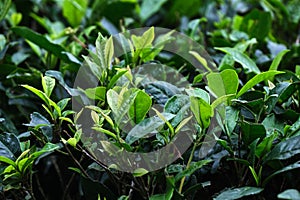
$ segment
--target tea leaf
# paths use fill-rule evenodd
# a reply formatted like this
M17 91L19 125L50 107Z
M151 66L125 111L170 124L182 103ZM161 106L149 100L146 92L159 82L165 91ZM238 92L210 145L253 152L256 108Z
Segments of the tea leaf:
M224 191L215 198L213 199L216 200L221 200L228 199L232 200L239 199L246 196L253 195L257 194L263 191L263 188L252 187L248 187L248 186L246 187L242 187L238 188L228 189Z
M259 69L256 65L254 61L249 58L246 54L242 53L237 50L233 48L224 47L222 48L218 48L218 47L214 49L216 49L224 52L231 55L235 61L241 64L244 69L246 73L248 73L252 72L256 74L260 74L260 70Z
M275 75L284 73L285 72L277 71L266 71L268 72L263 72L259 74L256 75L245 84L240 90L237 95L237 97L239 97L250 89L257 84L274 76Z

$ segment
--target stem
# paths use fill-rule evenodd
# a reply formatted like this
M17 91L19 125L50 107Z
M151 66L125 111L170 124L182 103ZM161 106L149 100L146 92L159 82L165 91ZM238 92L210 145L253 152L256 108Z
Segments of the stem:
M190 155L188 161L186 168L187 169L189 169L190 165L194 155L194 153L198 144L200 141L202 137L199 137L194 144ZM182 192L183 187L184 183L186 177L184 176L181 180L178 192L181 194ZM205 131L206 130L202 131L201 130L201 134L202 132L204 133ZM199 135L202 136L202 134Z

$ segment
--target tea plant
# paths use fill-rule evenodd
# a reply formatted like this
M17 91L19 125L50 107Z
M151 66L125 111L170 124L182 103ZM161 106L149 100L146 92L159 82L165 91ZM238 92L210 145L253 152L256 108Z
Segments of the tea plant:
M27 0L2 0L0 4L0 103L0 199L207 199L299 199L299 161L300 120L299 107L299 35L300 5L298 1L273 0L245 1L168 0L76 1ZM162 154L157 160L123 156L127 153L138 155L164 150L169 154ZM202 46L196 49L194 44L175 36L179 32L183 34ZM141 27L148 27L142 33L130 31ZM161 34L155 27L172 29ZM166 51L171 45L180 55ZM168 164L159 165L161 160ZM210 141L217 142L210 147Z

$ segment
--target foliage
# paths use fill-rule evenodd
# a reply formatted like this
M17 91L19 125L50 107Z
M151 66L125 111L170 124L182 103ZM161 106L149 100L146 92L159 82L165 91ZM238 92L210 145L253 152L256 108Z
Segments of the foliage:
M257 1L197 0L184 1L180 0L134 0L104 1L64 0L60 1L42 0L2 0L0 4L0 103L0 199L196 199L201 196L205 199L299 199L300 183L295 177L299 177L300 131L299 93L300 73L300 51L299 36L300 5L298 0L261 0ZM122 157L124 152L143 153L157 151L174 142L182 132L186 134L183 142L191 141L190 147L171 164L154 170L137 166L132 173L122 171L122 163L107 165L105 159L101 159L90 149L99 149L110 155L110 159ZM196 69L180 56L164 52L164 47L174 41L180 44L180 49L202 66L203 70ZM181 32L204 47L212 58L210 60L191 47L174 37L175 31ZM90 72L86 88L76 86L75 79L84 67ZM130 49L117 56L120 49L115 48L116 40L112 35L123 32L122 45ZM140 65L151 66L155 64L161 67L163 71L150 70L151 79L138 70ZM201 152L207 137L218 143L203 157ZM141 34L132 33L128 30L141 27L151 27ZM173 29L159 36L154 27L160 27ZM90 141L85 138L90 131L100 143ZM89 118L91 122L87 128L80 122ZM134 166L135 161L124 158L124 163ZM99 85L87 85L94 79ZM158 80L157 75L168 78ZM188 83L184 87L178 83ZM80 109L73 108L79 105Z

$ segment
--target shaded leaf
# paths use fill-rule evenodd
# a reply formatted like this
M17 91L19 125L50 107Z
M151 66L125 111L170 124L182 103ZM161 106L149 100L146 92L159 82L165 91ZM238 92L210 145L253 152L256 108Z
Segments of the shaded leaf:
M262 124L256 123L252 123L244 121L244 122L241 123L242 136L242 140L248 145L252 143L252 142L258 138L259 138L263 139L266 135L266 131L264 126Z
M11 7L11 2L13 1L9 0L3 0L5 1L1 3L2 7L1 5L0 12L0 22L2 21L8 12L10 7Z
M8 133L1 133L0 136L0 155L3 156L4 156L12 160L16 160L16 159L21 153L20 143L18 139L14 134Z
M257 67L254 61L249 58L246 54L242 53L237 50L233 48L225 47L221 48L214 48L216 49L224 52L231 55L235 61L241 64L244 69L246 73L248 73L252 72L256 74L259 74L260 72L259 68Z
M138 124L132 128L126 137L125 141L130 145L141 138L142 138L150 134L152 134L152 135L158 132L160 130L156 130L160 127L166 123L163 120L157 116L152 116L154 117L147 118L142 121ZM168 113L161 113L165 118L168 121L175 117L175 115Z
M160 7L166 2L168 1L166 0L146 0L142 1L140 13L139 14L142 21L144 21L148 19L151 16L158 11L159 11ZM150 8L152 9L149 9Z
M51 124L46 118L39 113L35 112L30 115L31 120L29 124L23 124L27 126L36 128L41 129L41 130L43 134L47 139L47 141L51 141L53 137L53 132Z
M269 154L265 157L264 162L270 161L273 160L282 160L287 159L295 155L300 153L300 135L298 136L292 137L287 139L287 140L281 142L274 147Z
M32 42L42 48L50 52L56 56L61 59L65 62L71 64L77 64L72 61L71 61L67 55L62 52L66 52L65 51L60 45L55 44L51 42L46 38L40 34L36 32L32 31L32 30L26 27L12 27L11 30L22 37Z
M246 196L253 195L257 194L263 191L263 188L251 187L250 187L246 186L248 187L244 187L238 188L228 189L224 191L215 198L213 199L216 200L224 200L224 199L228 200L232 200L241 198Z
M211 162L213 161L211 160L202 160L200 161L191 163L191 165L186 169L178 173L175 177L175 182L177 182L183 178L183 177L190 176L197 170Z
M276 175L292 170L300 168L300 161L297 162L292 164L282 168L282 169L279 170L270 175L263 181L262 185L265 186L270 180L272 178Z
M173 176L169 176L167 177L166 178L166 193L164 194L159 194L153 195L148 199L151 200L171 200L173 196L175 182L175 178Z

